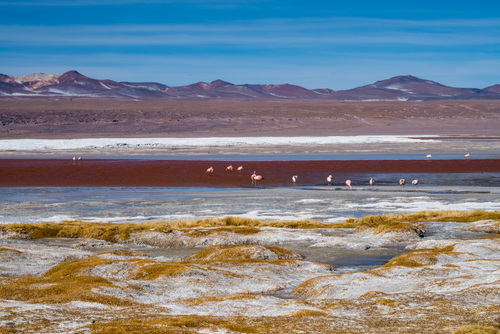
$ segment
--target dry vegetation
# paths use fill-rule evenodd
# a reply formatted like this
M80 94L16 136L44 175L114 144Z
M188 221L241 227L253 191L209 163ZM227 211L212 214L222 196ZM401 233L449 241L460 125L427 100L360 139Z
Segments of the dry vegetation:
M441 249L434 249L420 250L414 251L400 255L392 259L381 267L385 268L395 266L416 267L420 267L428 265L436 264L438 260L437 255L441 254L452 255L456 255L459 253L453 252L453 246L449 246Z
M414 230L413 223L423 223L433 221L469 223L484 220L500 220L500 211L493 212L478 210L465 212L461 211L426 211L408 214L388 214L368 216L358 219L347 219L344 223L336 224L324 224L318 221L305 220L291 221L264 221L253 219L234 217L214 218L167 222L163 221L138 224L93 223L78 221L67 221L59 223L24 224L8 224L0 226L0 232L12 233L21 238L91 238L114 242L126 241L132 233L154 231L154 232L169 233L175 230L185 231L186 235L196 237L225 232L237 233L246 235L258 233L262 227L299 229L355 228L357 232L367 229L374 229L375 233L396 232L404 232Z
M404 230L408 229L407 223L421 223L434 221L451 222L459 222L468 223L483 220L500 220L500 211L492 211L475 210L471 211L424 211L415 213L403 214L393 214L373 215L367 216L357 219L348 219L343 223L333 225L338 228L355 228L361 230L368 228L378 229L381 231L394 229L397 230L401 229Z
M453 289L457 281L446 282L446 273L457 271L459 280L466 280L470 272L460 272L460 265L473 266L471 279L476 279L475 265L493 269L498 260L493 257L480 259L476 264L455 250L455 245L413 250L396 257L382 267L365 272L330 275L327 266L301 260L299 255L286 247L253 245L218 245L206 247L188 257L176 260L150 258L146 252L128 249L110 250L82 258L62 261L38 277L0 278L0 333L148 333L348 333L412 333L499 334L500 307L488 301L498 297L499 280L481 281L453 292L433 293L424 289L401 293L386 293L380 285L371 286L369 282L385 282L406 280L413 285L421 273L424 283L431 279L433 271L443 274L435 279L445 287ZM291 229L336 228L377 229L380 233L404 229L412 224L434 221L473 222L486 220L500 221L500 212L473 211L469 212L444 211L434 212L429 211L414 214L372 216L335 225L325 225L311 221L271 222L231 217L192 221L115 224L72 222L36 224L0 225L0 235L27 238L94 238L117 242L126 241L131 234L152 231L169 234L180 231L197 235L233 232L251 235L266 226ZM289 298L274 298L260 285L264 280L267 288L281 289L287 284L294 289ZM0 258L5 255L11 261L25 253L9 247L0 247ZM356 297L344 297L335 294L335 289L357 289L361 286L365 290ZM494 250L498 239L496 235L473 241ZM190 285L195 293L183 298L169 295ZM256 312L254 316L226 315L234 308ZM233 284L241 284L241 290L229 292ZM280 315L273 314L272 302L276 310L289 310ZM299 271L308 272L307 276L289 276ZM255 278L266 272L257 285ZM478 249L477 243L465 251ZM213 288L213 284L219 284L220 291Z
M93 223L78 221L67 221L59 223L19 224L9 224L0 226L0 231L14 233L19 237L31 239L44 238L92 238L112 242L126 241L132 233L154 231L154 232L169 233L175 230L185 231L186 235L196 237L223 232L229 232L241 234L254 234L259 232L259 227L272 227L298 229L304 229L327 228L332 226L309 220L291 221L263 221L245 218L231 217L224 218L192 220L168 222L150 222L139 224L135 224L127 223L123 224L111 223Z

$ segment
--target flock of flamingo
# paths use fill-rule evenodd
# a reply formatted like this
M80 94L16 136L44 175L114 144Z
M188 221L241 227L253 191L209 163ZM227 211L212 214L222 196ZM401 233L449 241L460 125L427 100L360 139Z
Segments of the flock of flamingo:
M258 181L263 180L263 176L257 174L255 170L251 176L252 185L257 185ZM328 183L328 186L330 186L334 177L330 174L326 179ZM298 179L298 175L292 175L292 180L294 187L296 184ZM352 190L352 180L346 180L345 182L347 187ZM211 165L205 172L210 175L214 172L214 169ZM410 183L414 186L418 186L420 180L416 179ZM400 179L399 183L403 188L406 183L406 179ZM369 183L371 187L375 184L375 180L371 176L370 178ZM234 166L230 165L226 167L226 171L231 172L233 171L233 167ZM238 172L241 172L244 168L242 165L236 168ZM468 153L463 156L467 159L470 157L470 153ZM426 157L428 161L433 155L429 154Z

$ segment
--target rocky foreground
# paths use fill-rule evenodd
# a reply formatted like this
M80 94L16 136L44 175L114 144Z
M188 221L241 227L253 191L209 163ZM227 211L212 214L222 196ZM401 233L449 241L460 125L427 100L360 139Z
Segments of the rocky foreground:
M374 217L332 225L303 222L264 223L227 218L222 221L200 221L190 224L159 223L129 224L106 224L71 222L56 224L29 224L1 225L0 230L0 333L310 333L499 333L500 323L500 217L498 212L475 215L466 219L431 215L418 218L406 216ZM389 247L405 247L405 252L380 267L361 272L340 273L327 264L308 261L287 246L306 241L313 248L366 249ZM428 234L430 225L434 228L451 226L483 235L473 239L440 239ZM194 248L190 254L182 257L160 255L156 250Z

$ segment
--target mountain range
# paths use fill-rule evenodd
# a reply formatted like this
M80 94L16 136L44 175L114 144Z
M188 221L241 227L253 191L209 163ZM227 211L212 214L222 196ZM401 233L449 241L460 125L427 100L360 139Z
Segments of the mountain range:
M53 96L146 99L150 98L171 99L194 98L198 99L207 98L298 99L324 99L348 101L414 101L439 100L500 99L500 85L498 84L482 89L474 88L457 88L446 86L436 82L422 79L409 75L395 77L352 89L335 91L327 88L310 90L299 86L287 84L275 85L267 85L251 84L237 85L221 80L217 80L210 82L200 82L185 86L179 86L171 87L163 84L151 82L118 82L110 80L100 80L87 77L76 71L69 71L60 75L38 73L24 76L8 76L0 73L0 97L5 96L19 97L32 96Z

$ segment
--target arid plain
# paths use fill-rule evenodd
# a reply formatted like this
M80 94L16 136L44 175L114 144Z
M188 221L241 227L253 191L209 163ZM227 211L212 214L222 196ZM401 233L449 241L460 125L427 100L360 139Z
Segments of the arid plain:
M399 135L433 134L438 135L487 135L498 134L500 119L500 106L497 100L439 101L414 102L410 101L344 102L324 100L290 99L263 100L259 99L206 99L150 100L48 97L27 98L1 98L0 110L2 126L0 134L3 138L98 136L279 136L388 134Z

